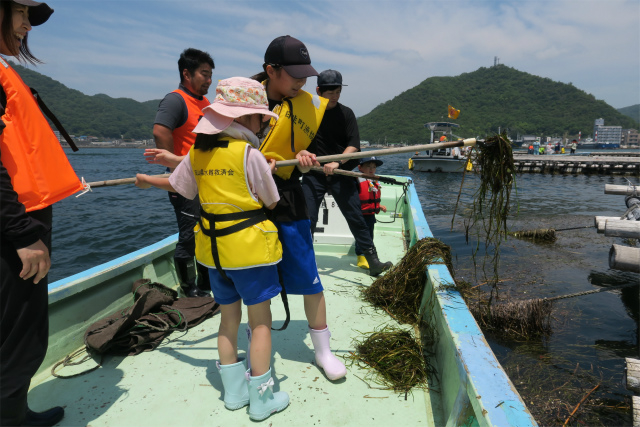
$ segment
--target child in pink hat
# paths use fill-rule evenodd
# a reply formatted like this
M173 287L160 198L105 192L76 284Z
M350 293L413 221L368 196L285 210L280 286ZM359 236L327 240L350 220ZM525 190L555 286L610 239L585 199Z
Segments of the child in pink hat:
M224 388L225 407L233 411L249 404L250 419L262 420L285 408L290 401L287 392L274 392L270 366L271 352L271 322L270 299L282 292L277 267L283 255L276 226L266 218L263 208L274 209L280 197L272 176L276 161L268 162L258 149L259 143L256 133L260 131L265 120L279 117L269 110L264 86L254 80L238 77L219 81L213 103L203 109L204 115L194 130L197 135L194 145L169 178L161 178L137 174L136 185L142 188L153 186L169 191L174 191L191 200L199 195L201 216L196 230L196 260L209 268L210 281L215 299L221 306L221 319L218 338L219 370ZM248 371L245 360L238 360L237 338L241 317L241 299L246 304L252 332L252 344L249 352L251 367Z

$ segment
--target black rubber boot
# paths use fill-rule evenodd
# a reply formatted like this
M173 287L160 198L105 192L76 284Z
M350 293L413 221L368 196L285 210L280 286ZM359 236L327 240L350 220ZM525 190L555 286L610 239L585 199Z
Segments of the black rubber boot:
M390 262L382 263L378 258L377 252L374 246L370 248L365 250L364 251L364 255L369 265L369 272L370 276L376 277L384 271L392 267L394 265Z
M175 258L174 261L176 270L178 274L178 278L180 279L180 286L185 296L190 297L208 296L209 294L199 289L196 283L196 264L194 259L189 259Z
M60 422L64 416L64 409L58 406L50 409L46 411L38 413L28 409L26 415L23 426L46 426L50 427Z
M208 267L196 262L197 270L197 286L200 290L208 295L212 292L211 288L209 276L209 271Z

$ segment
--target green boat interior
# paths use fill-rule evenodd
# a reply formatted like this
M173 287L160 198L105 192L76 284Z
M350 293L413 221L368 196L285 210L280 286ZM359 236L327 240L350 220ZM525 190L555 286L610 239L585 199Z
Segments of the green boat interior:
M83 346L84 331L94 322L133 303L131 288L133 281L144 277L176 288L178 281L172 264L175 236L127 256L50 285L50 340L47 358L32 383L29 399L38 404L37 411L60 404L66 408L63 426L238 426L253 425L244 408L234 411L225 410L222 399L222 383L216 367L219 314L185 332L174 331L156 350L126 357L106 355L100 369L68 379L54 378L50 372L52 365ZM439 284L452 281L444 265L428 266L421 313L437 330L437 343L429 360L438 372L425 389L415 388L406 395L387 390L373 380L371 371L345 361L348 369L347 377L332 383L316 365L301 296L290 295L291 322L286 330L272 332L274 389L288 392L292 401L285 410L268 418L269 425L354 426L532 425L536 423L493 354L459 294L449 286L439 289ZM328 198L325 233L315 235L316 260L325 292L332 349L339 358L354 351L356 341L387 325L405 328L420 336L411 326L399 325L387 313L375 309L362 299L360 292L374 281L365 269L357 268L352 236L342 230L344 220ZM401 260L408 247L423 237L431 237L414 188L385 185L382 195L389 212L379 214L374 239L381 260L396 263ZM285 317L282 301L278 296L272 301L273 327L280 327ZM81 364L57 369L61 375L72 375L97 365L94 358ZM238 346L241 359L246 356L247 338L244 332L247 312L244 308Z

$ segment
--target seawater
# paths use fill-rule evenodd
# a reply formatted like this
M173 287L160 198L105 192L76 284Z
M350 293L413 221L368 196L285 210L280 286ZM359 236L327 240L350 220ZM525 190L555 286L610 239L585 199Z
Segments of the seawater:
M626 407L630 394L623 385L624 357L638 357L638 286L624 289L554 301L553 334L548 338L532 342L517 342L487 335L487 339L496 355L525 399L531 391L530 375L538 375L543 387L555 388L578 375L586 392L600 382L600 386L589 401L599 407L624 407L609 409L604 418L615 419L617 424L631 424L631 413ZM97 188L79 197L69 197L54 206L53 241L51 282L85 270L156 242L177 232L175 217L166 193L157 189L142 190L132 185ZM594 227L576 230L558 231L557 243L542 245L511 238L501 244L500 273L500 295L523 299L557 296L639 281L640 275L615 271L608 268L608 252L613 243L621 244L621 240L597 234ZM620 176L523 174L516 177L516 187L512 193L514 218L508 223L512 231L545 228L558 229L592 225L595 215L616 216L625 212L624 196L604 195L604 184L626 185L626 179ZM414 181L421 205L434 236L451 247L456 277L479 284L485 281L482 271L482 252L472 255L477 243L482 248L485 242L465 239L465 218L469 213L480 178L468 173L461 188L462 174L411 172L406 166L410 153L383 157L384 163L378 170L379 174L407 176ZM133 177L137 173L164 174L164 167L146 164L142 149L84 148L67 154L76 172L88 182ZM543 416L533 408L543 403L530 399L527 403L538 420ZM546 367L536 374L533 365ZM566 401L572 408L579 402ZM627 177L636 183L639 177Z

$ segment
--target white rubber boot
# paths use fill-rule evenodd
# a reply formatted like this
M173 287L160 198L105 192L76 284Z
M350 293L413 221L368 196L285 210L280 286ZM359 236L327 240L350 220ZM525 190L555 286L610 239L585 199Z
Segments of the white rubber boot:
M309 328L310 333L315 352L315 358L316 364L324 370L326 376L331 380L337 380L345 376L347 372L345 365L331 352L330 345L330 339L331 335L328 327L322 330L316 330Z
M249 375L250 370L246 372L249 380L249 394L250 400L249 415L252 420L260 421L267 418L272 414L283 410L289 405L289 395L282 391L274 393L272 389L274 384L271 374L271 368L265 374L255 377Z
M224 390L224 403L226 408L230 410L235 410L243 407L250 403L249 392L245 374L246 370L246 367L243 361L228 365L222 365L216 360L216 364L221 376Z

